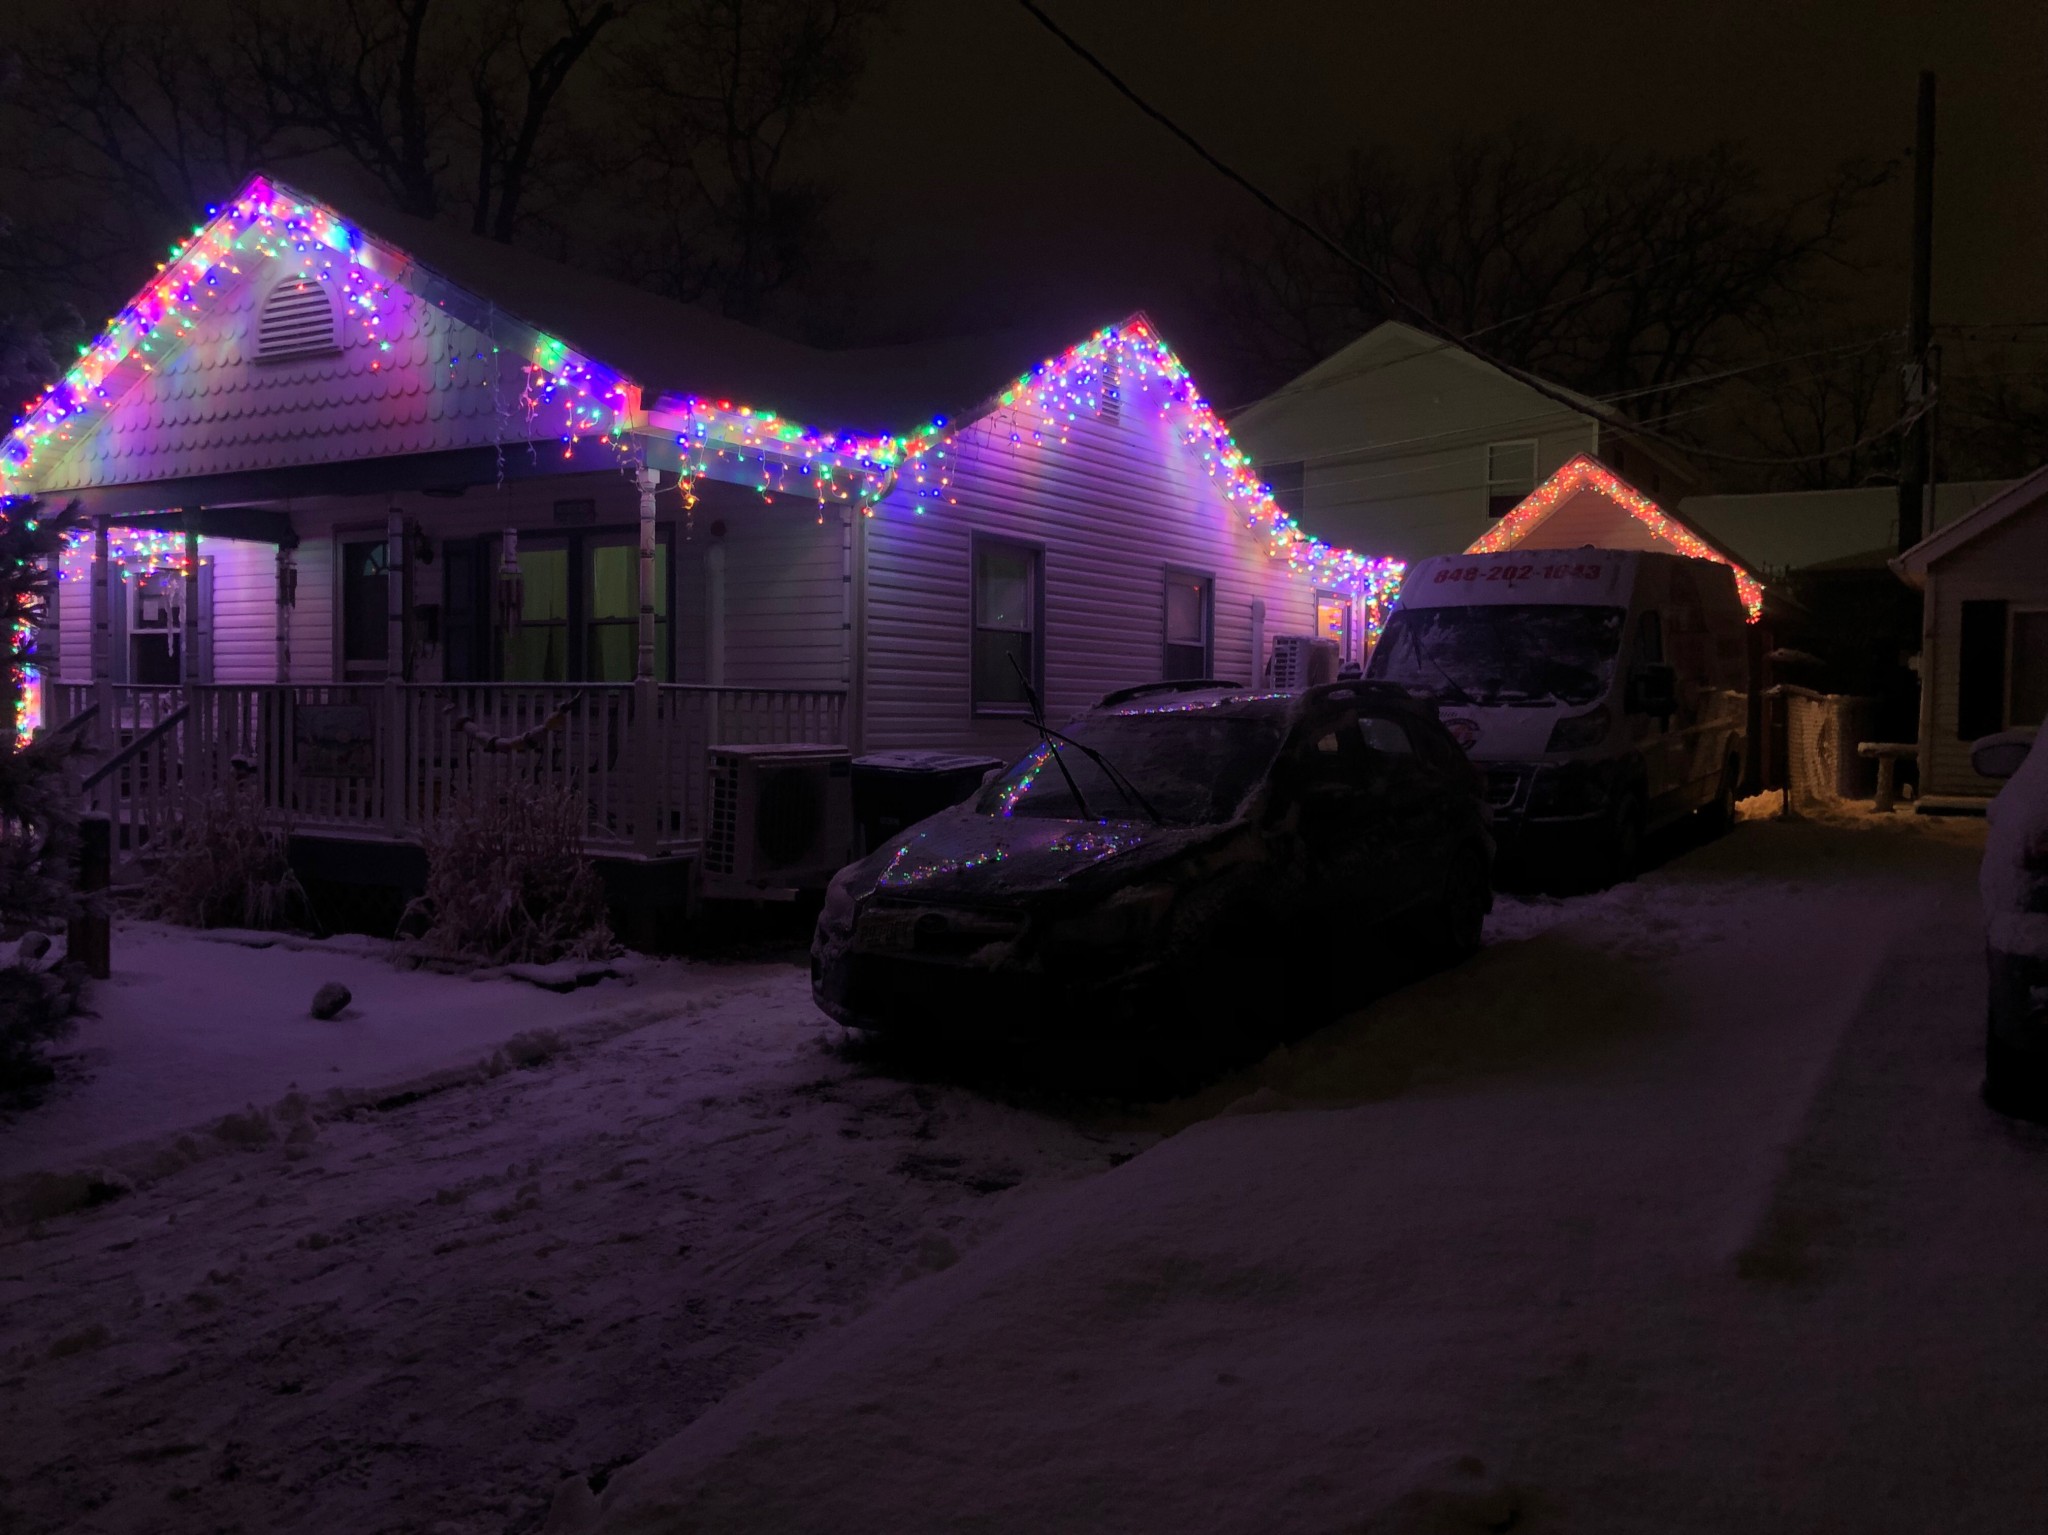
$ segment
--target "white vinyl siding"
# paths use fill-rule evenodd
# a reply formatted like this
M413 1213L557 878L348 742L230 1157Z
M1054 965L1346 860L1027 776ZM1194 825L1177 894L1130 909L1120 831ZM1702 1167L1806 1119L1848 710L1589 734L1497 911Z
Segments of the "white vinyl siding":
M1044 702L1055 720L1070 715L1111 690L1161 677L1167 570L1213 572L1212 667L1220 678L1255 683L1264 661L1252 658L1252 604L1265 603L1264 638L1311 631L1315 620L1314 583L1292 574L1230 504L1147 392L1133 389L1115 423L1087 416L1072 425L1067 443L1012 443L1013 413L1002 409L963 431L949 460L951 501L932 501L900 488L864 524L866 603L863 749L961 749L1013 757L1029 742L1015 720L975 717L971 693L971 542L973 533L1043 546Z
M1931 608L1932 634L1922 658L1921 678L1928 691L1922 763L1922 793L1953 795L1990 795L1999 785L1977 775L1968 763L1970 742L1959 738L1958 659L1961 647L1963 602L1993 600L2010 603L2011 619L2048 606L2048 499L2025 508L1935 563L1928 572L1925 599ZM2014 656L2007 654L2007 687L2014 684ZM2011 698L2014 709L2022 707L2022 700Z

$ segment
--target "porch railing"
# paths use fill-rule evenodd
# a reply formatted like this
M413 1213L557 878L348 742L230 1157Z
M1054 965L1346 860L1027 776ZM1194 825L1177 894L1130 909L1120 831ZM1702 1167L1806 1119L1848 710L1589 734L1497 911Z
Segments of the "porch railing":
M512 780L569 787L585 802L587 844L596 849L656 854L690 851L704 836L707 751L716 745L846 741L845 691L662 685L651 690L651 711L633 684L206 685L187 689L116 687L113 726L95 720L104 771L88 794L89 805L114 819L117 871L129 873L175 817L184 796L234 779L249 783L273 819L294 829L415 840L440 812L461 796ZM52 724L93 706L91 685L59 684Z

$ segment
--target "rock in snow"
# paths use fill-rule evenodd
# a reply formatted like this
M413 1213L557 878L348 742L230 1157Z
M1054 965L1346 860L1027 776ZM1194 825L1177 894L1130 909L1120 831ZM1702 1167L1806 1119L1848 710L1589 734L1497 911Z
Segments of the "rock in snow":
M330 981L321 986L314 995L310 1010L312 1016L317 1019L328 1020L336 1017L347 1007L352 999L352 994L348 987L338 982Z

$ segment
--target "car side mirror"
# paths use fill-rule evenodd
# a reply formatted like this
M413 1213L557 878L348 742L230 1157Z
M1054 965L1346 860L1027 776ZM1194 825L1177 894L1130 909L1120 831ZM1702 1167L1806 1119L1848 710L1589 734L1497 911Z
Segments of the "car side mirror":
M1970 759L1973 770L1982 777L2004 780L2011 778L2019 769L2029 754L2036 732L2032 727L2004 731L1977 739L1970 747Z
M1661 664L1651 664L1641 668L1630 678L1627 693L1627 708L1630 713L1662 717L1671 715L1677 709L1677 677L1675 668Z

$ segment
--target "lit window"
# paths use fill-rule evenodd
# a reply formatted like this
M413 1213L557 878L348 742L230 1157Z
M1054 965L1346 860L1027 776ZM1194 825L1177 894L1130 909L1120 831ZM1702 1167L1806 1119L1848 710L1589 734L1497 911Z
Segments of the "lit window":
M1316 595L1316 632L1319 637L1332 641L1337 645L1340 658L1349 659L1352 653L1350 642L1351 618L1351 602L1335 592L1319 591Z

